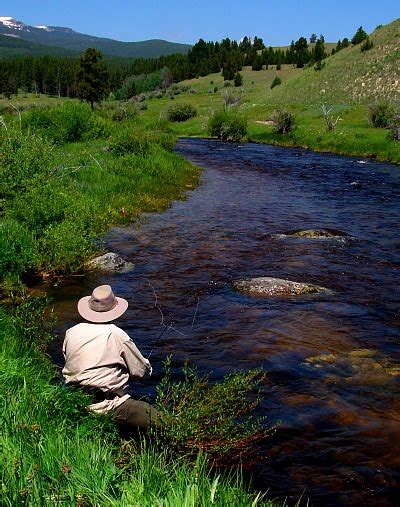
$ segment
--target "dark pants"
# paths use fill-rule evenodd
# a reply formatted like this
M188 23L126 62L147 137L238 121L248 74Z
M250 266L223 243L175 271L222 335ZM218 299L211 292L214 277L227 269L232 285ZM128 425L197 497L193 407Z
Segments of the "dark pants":
M140 429L146 429L151 423L156 424L159 417L159 413L154 407L147 403L142 401L129 398L114 410L113 419L121 426L125 428Z

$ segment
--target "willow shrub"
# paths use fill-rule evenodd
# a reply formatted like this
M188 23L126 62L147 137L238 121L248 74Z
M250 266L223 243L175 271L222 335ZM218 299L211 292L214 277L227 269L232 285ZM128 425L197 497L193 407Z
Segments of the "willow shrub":
M217 463L224 464L242 463L248 459L254 459L256 449L255 445L268 436L272 430L264 418L254 416L254 412L260 401L257 391L258 387L265 377L260 370L237 371L224 377L223 381L214 383L210 381L208 376L200 376L195 369L185 366L183 370L183 381L172 382L170 371L170 358L165 362L166 374L157 389L157 407L161 414L162 426L155 429L158 439L176 452L193 456L203 451Z
M181 102L167 107L164 112L165 117L170 121L175 122L180 122L185 121L196 116L198 112L196 107L189 103L185 102Z
M127 128L116 130L109 140L109 149L111 153L117 156L122 156L128 154L134 154L144 156L149 154L154 144L159 144L166 150L171 151L175 142L175 138L171 135L165 132L159 131L152 131L135 128Z
M208 132L210 136L215 137L221 140L234 141L239 141L244 138L247 133L247 119L245 115L236 109L232 108L228 109L221 109L216 111L210 116L208 124Z

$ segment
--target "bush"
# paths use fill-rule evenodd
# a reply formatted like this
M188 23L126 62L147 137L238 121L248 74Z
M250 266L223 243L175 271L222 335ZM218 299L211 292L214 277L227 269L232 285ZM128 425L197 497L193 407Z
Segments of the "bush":
M374 45L372 41L368 38L367 38L363 44L361 46L361 52L364 52L369 50L373 48Z
M37 109L33 109L24 114L22 118L22 122L25 129L28 128L40 132L40 134L56 144L62 144L79 141L83 139L85 133L90 129L91 125L90 121L92 113L88 105L70 102L66 102L63 106L57 108Z
M163 423L157 430L157 440L177 453L194 456L203 451L214 461L231 464L241 462L252 455L254 459L255 445L272 431L265 424L265 418L257 419L252 415L260 400L254 393L264 378L260 371L236 372L226 376L222 382L211 383L207 376L200 377L195 370L186 366L183 370L183 381L173 383L170 374L170 360L167 358L165 376L157 389L157 408L160 412Z
M291 112L282 110L278 110L273 113L272 117L275 127L276 133L284 135L289 133L293 130L294 126L294 118Z
M369 115L371 123L374 127L379 128L388 128L390 125L396 113L396 108L391 104L386 102L382 102L377 104L372 105L369 109Z
M33 179L40 178L46 179L50 172L50 161L52 146L45 140L36 133L26 133L19 130L20 129L10 130L0 140L0 199L8 199L13 197L19 193L25 192L28 186L30 186Z
M128 154L134 154L142 156L146 156L150 151L153 144L158 144L168 151L172 151L175 141L174 136L160 130L151 132L135 129L122 129L110 138L109 148L112 153L117 156L122 156Z
M282 82L281 78L278 76L276 76L272 82L271 85L271 89L272 89L277 86L279 86Z
M243 76L238 72L237 72L234 77L234 85L235 87L239 87L242 86L243 82Z
M247 134L247 119L243 114L236 110L232 109L228 110L222 109L213 113L210 117L208 124L208 131L211 136L216 137L221 140L226 140L239 141Z
M111 117L113 121L122 122L120 121L129 120L135 118L138 114L138 109L136 105L131 103L120 103L113 112Z
M34 267L38 260L38 256L34 237L32 232L29 228L24 226L17 221L12 219L7 219L1 221L0 228L0 281L6 276L12 275L19 276L29 269Z
M176 122L180 122L185 121L197 115L197 111L196 107L189 103L180 103L166 108L165 113L166 118L170 121Z

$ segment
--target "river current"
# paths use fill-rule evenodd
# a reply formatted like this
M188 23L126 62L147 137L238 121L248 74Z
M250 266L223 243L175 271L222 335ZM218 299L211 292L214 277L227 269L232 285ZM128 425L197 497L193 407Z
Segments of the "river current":
M104 282L112 285L115 293L129 300L131 306L119 323L132 337L145 356L150 352L161 330L159 310L155 306L155 292L166 321L174 320L173 326L157 344L150 358L155 372L150 382L132 386L138 395L152 395L162 375L162 359L172 353L175 376L186 360L216 380L232 370L262 367L268 374L262 389L263 397L259 412L279 428L260 451L267 457L253 469L253 485L269 492L269 496L297 500L302 494L313 505L398 505L400 489L400 303L399 279L400 265L400 168L385 163L262 145L225 143L198 139L180 139L176 151L203 169L200 185L164 212L145 215L140 225L112 229L105 239L107 250L116 252L136 264L132 272L109 275L91 274L49 288L59 317L58 337L49 350L57 363L62 364L60 349L64 330L80 320L75 310L77 299ZM270 276L325 286L330 292L297 297L255 297L234 292L231 281L259 276ZM334 231L334 238L303 238L289 235L293 230L324 229Z

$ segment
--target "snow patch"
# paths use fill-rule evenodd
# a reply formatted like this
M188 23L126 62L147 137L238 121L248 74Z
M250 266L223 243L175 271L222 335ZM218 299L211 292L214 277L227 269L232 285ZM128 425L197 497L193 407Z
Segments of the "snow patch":
M7 16L0 16L0 24L2 24L7 27L12 29L23 30L25 26L24 24L18 21L11 17Z
M41 29L45 31L49 32L53 31L47 26L43 25L38 25L34 27L40 29Z

